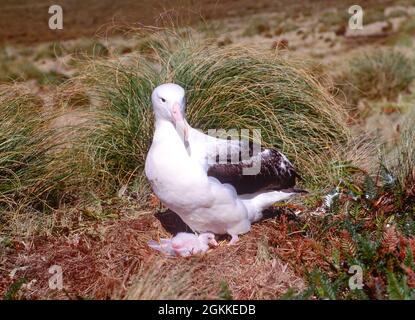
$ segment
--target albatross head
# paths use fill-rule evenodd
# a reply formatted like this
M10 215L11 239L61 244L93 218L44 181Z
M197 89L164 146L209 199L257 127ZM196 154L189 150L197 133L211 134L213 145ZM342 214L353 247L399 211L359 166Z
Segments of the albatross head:
M219 245L215 239L215 235L214 234L209 232L210 233L203 233L198 236L200 237L198 237L201 242L210 246L211 246L215 247Z
M181 86L171 83L167 83L159 86L154 89L151 98L154 112L156 120L165 120L172 122L181 138L182 138L187 149L189 145L188 138L188 132L189 130L188 125L185 119L185 91Z

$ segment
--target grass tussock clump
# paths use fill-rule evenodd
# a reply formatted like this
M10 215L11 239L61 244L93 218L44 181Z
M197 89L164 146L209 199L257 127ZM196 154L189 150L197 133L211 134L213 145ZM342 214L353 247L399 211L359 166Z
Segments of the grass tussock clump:
M68 175L65 163L57 158L57 153L52 150L57 144L56 139L56 132L49 127L51 118L44 113L42 102L39 98L8 86L0 88L0 116L2 120L0 124L0 208L4 209L5 207L26 204L36 205L43 204L51 204L58 200L56 196L61 184Z
M396 178L403 190L411 190L415 193L415 109L409 113L402 129L401 135L394 148L387 154L388 161L387 165L390 171L395 172Z
M37 60L46 59L50 59L64 56L69 55L79 59L86 58L92 58L96 57L107 56L109 52L108 48L102 43L100 41L82 38L73 40L62 43L53 42L47 45L40 46L38 50L34 59Z
M22 49L18 50L14 49L14 51L8 48L0 48L0 83L6 83L21 82L35 80L40 85L57 85L62 83L67 80L67 76L56 71L52 70L44 73L29 57L25 56Z
M356 54L349 60L347 71L341 76L340 85L340 89L344 92L349 103L353 105L357 104L358 100L363 98L373 100L384 99L391 100L396 99L399 94L408 90L412 82L415 78L415 70L413 61L403 53L392 49L377 49Z
M198 45L189 40L182 40L170 37L168 41L157 40L152 55L148 57L138 56L123 61L111 61L107 60L95 62L83 74L88 76L84 79L97 91L101 106L96 112L95 119L91 124L92 132L86 146L89 157L97 171L124 182L132 181L133 176L139 177L142 171L146 154L151 140L153 124L150 96L153 89L161 83L174 82L184 87L187 95L187 109L188 121L192 126L203 130L212 129L261 129L263 145L278 147L284 151L306 177L312 179L317 179L313 163L325 163L332 147L347 140L347 130L345 126L342 110L316 81L298 64L276 55L268 55L238 47L212 48Z
M147 271L142 267L132 281L133 283L123 298L127 300L163 300L167 299L182 300L188 300L192 298L191 291L191 271L179 266L169 271L160 261L157 263L153 263Z
M41 71L28 59L24 57L16 57L5 48L0 48L0 82L10 82L20 80L41 79L43 75Z

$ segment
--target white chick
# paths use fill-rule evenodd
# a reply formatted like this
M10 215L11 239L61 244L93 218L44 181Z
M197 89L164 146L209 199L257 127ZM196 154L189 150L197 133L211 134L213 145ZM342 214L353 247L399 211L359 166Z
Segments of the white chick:
M170 256L180 256L185 257L206 252L211 246L217 246L218 244L215 239L215 235L211 233L203 233L198 236L192 233L186 233L182 232L177 234L177 235L170 239L160 239L160 244L152 240L147 243L150 247L163 253Z

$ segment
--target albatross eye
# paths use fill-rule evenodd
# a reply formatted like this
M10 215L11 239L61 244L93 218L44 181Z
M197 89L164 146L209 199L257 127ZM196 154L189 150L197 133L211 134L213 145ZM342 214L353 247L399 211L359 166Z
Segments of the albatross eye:
M163 103L165 103L167 101L163 98L160 98Z

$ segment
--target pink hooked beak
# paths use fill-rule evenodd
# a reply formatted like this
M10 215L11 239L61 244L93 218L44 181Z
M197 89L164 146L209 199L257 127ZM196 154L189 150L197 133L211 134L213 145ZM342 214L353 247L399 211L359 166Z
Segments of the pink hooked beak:
M181 137L182 137L186 148L187 150L189 146L188 137L189 132L188 131L188 126L182 114L180 104L176 102L175 102L172 107L172 111L171 112L172 116L176 129Z

